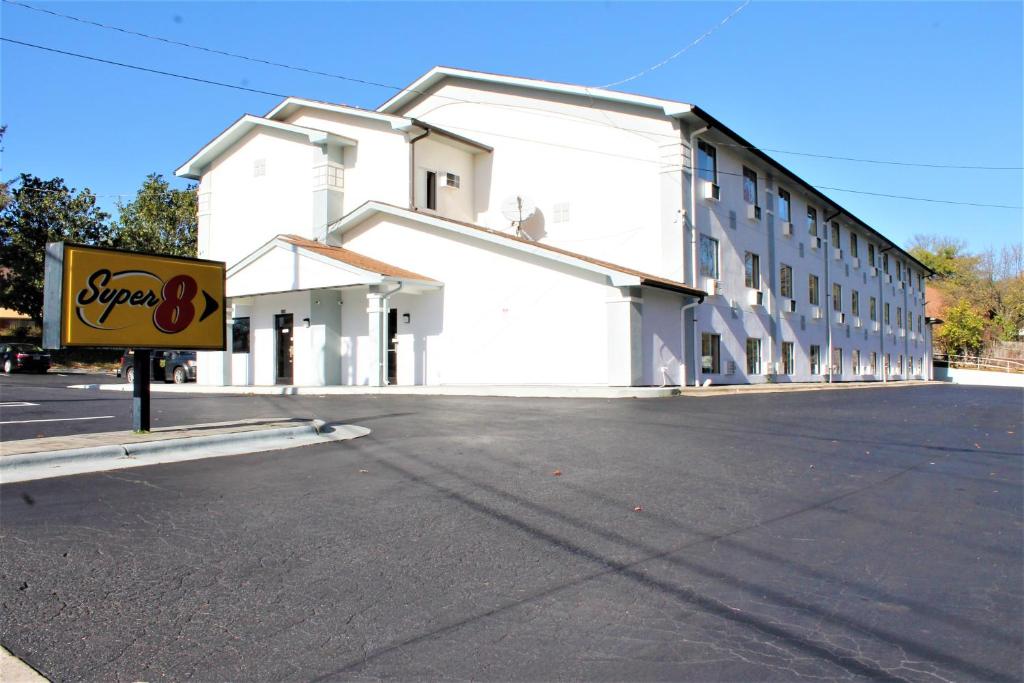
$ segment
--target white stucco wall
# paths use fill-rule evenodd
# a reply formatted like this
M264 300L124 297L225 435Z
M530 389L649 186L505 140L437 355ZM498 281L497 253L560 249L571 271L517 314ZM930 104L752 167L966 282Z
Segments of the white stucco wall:
M466 151L457 148L440 136L432 135L415 142L415 161L416 165L415 186L416 190L415 205L421 210L429 211L426 207L426 193L427 171L434 171L437 175L437 202L436 213L449 218L473 223L476 218L474 206L474 155ZM460 188L452 188L445 186L445 175L448 171L460 176Z
M645 108L565 97L550 93L448 79L406 113L496 148L494 154L477 156L477 222L491 228L507 230L510 222L500 212L503 199L522 194L535 201L539 211L523 228L541 241L654 274L680 278L678 255L681 227L677 210L682 194L678 182L678 134L673 122ZM568 205L569 221L555 222L555 205ZM662 185L666 162L676 177Z
M410 309L415 323L428 334L429 361L426 373L429 382L456 384L490 383L505 384L554 383L575 384L605 384L607 380L606 317L605 300L617 291L603 283L605 277L542 261L537 257L433 228L420 227L396 218L375 217L343 236L343 246L444 282L443 307L432 304L424 294L418 312ZM416 346L400 339L400 383L415 364L408 356ZM417 298L401 296L393 302L403 314L402 303ZM344 335L349 314L348 303L343 323Z

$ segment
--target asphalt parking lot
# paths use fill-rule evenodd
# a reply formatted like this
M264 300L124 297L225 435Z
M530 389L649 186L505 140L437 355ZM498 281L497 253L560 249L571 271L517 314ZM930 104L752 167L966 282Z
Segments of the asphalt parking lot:
M341 679L632 680L791 680L796 678L914 680L1021 680L1022 667L1022 444L1024 391L950 386L923 386L888 389L639 400L559 400L434 397L155 397L154 414L169 422L280 416L342 419L374 429L370 436L340 444L0 486L0 642L51 678L63 680L337 680ZM2 401L30 401L59 415L126 408L127 396L0 383Z

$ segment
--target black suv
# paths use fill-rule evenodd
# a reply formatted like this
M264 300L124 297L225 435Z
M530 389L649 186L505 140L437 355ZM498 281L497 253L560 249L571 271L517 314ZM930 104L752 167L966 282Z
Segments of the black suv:
M151 354L151 381L175 382L177 385L196 380L196 352L191 351L153 350ZM131 384L134 380L134 351L128 348L122 356L117 376L125 378Z

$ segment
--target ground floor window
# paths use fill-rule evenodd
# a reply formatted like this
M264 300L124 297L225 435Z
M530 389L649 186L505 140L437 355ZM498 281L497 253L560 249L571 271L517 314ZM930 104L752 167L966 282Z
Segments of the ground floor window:
M832 351L832 374L843 374L843 356L841 348L835 347Z
M898 354L898 374L902 375L904 371L904 360L902 354Z
M705 333L702 336L702 373L707 374L716 374L720 373L720 335Z
M812 375L820 375L820 361L821 359L820 346L816 345L811 345L809 349L809 355L810 371Z
M794 373L794 344L791 342L782 342L782 354L783 374L790 375Z
M748 338L746 342L747 370L747 375L756 375L761 374L761 338Z
M250 317L241 317L232 319L232 353L250 353Z
M878 370L877 365L877 352L871 352L870 357L870 372L873 374L877 374Z
M884 364L883 371L885 375L891 374L891 357L889 353L884 354Z
M856 374L861 374L860 359L860 354L859 350L854 349L851 353L851 364L852 372Z

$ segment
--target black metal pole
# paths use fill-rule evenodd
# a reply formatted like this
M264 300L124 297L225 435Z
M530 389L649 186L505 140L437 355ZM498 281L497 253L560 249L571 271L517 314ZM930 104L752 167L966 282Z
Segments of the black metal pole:
M133 369L134 373L133 384L132 417L132 431L137 432L150 432L150 385L151 363L151 351L135 349L133 356Z

